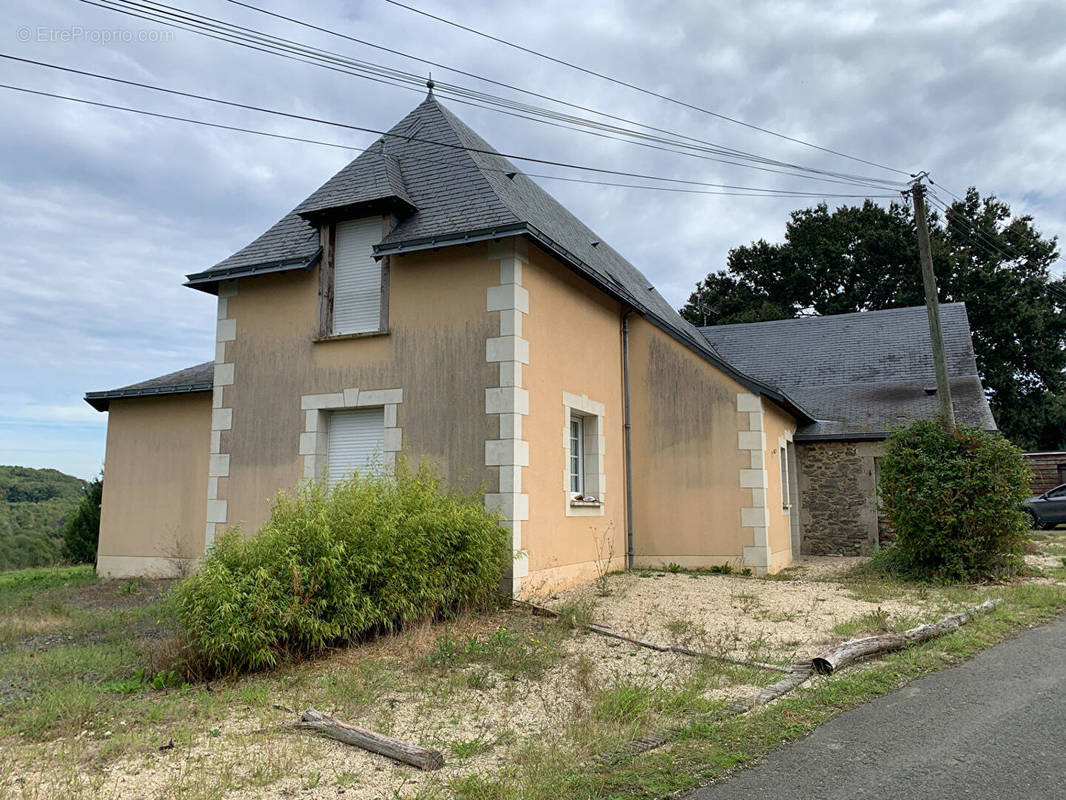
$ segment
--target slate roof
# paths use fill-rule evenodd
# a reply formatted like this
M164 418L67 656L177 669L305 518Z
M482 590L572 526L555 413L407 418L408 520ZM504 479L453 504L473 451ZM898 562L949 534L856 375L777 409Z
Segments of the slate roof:
M882 438L894 428L937 415L937 396L925 390L936 386L925 306L888 310L755 323L704 327L699 330L721 356L758 379L775 386L802 405L818 420L797 431L796 439ZM997 429L979 379L965 303L953 303L940 306L953 402L958 423Z
M392 143L383 138L325 183L295 209L295 213L305 217L328 210L375 203L392 201L400 207L413 211L415 207L409 196L398 160L386 150Z
M145 381L120 388L106 391L90 392L85 395L85 400L98 411L108 411L110 401L114 399L210 391L213 390L214 360L200 364Z
M283 269L310 268L319 256L319 243L314 228L300 216L379 199L385 192L401 193L410 210L374 250L379 255L517 235L531 238L609 294L629 305L675 338L756 393L764 394L805 421L809 416L789 398L745 374L716 356L696 328L680 317L642 273L441 104L431 94L379 140L254 242L205 272L190 275L188 286L214 292L219 280Z

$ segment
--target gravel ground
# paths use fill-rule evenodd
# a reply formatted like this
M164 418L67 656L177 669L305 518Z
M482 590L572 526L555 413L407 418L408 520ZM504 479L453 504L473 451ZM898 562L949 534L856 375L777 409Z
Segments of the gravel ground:
M879 610L894 618L922 617L923 607L918 601L892 600L876 603L856 599L848 589L825 580L849 569L863 559L831 557L811 557L798 560L791 572L792 580L759 580L741 576L695 573L631 572L609 576L610 596L599 597L593 585L575 587L559 594L549 605L556 607L570 603L595 604L595 620L625 634L667 644L678 644L736 658L760 658L786 663L816 654L825 644L842 640L831 631L836 624Z

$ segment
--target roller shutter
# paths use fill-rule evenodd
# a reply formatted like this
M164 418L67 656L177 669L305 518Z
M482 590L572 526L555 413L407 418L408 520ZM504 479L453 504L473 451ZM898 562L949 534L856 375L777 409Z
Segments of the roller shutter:
M384 441L384 408L379 408L337 411L330 414L328 434L327 481L331 486L349 475L354 471L381 463Z
M381 322L381 264L373 258L373 246L381 242L382 234L382 221L380 217L342 221L336 224L334 267L335 272L334 285L333 332L339 335L344 334L379 331Z

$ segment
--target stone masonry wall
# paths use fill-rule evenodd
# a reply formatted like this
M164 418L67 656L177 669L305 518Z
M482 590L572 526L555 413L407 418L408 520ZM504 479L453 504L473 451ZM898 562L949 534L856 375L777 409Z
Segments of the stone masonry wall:
M881 442L796 442L796 452L799 476L801 547L802 555L841 555L852 556L869 554L877 545L879 540L875 459L882 450Z

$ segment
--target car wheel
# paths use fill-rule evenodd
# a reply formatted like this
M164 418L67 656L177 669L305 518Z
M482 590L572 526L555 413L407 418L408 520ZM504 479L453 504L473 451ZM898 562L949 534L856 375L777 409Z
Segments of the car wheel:
M1028 510L1027 512L1030 522L1030 527L1034 530L1046 530L1049 528L1042 523L1038 516L1032 510Z

